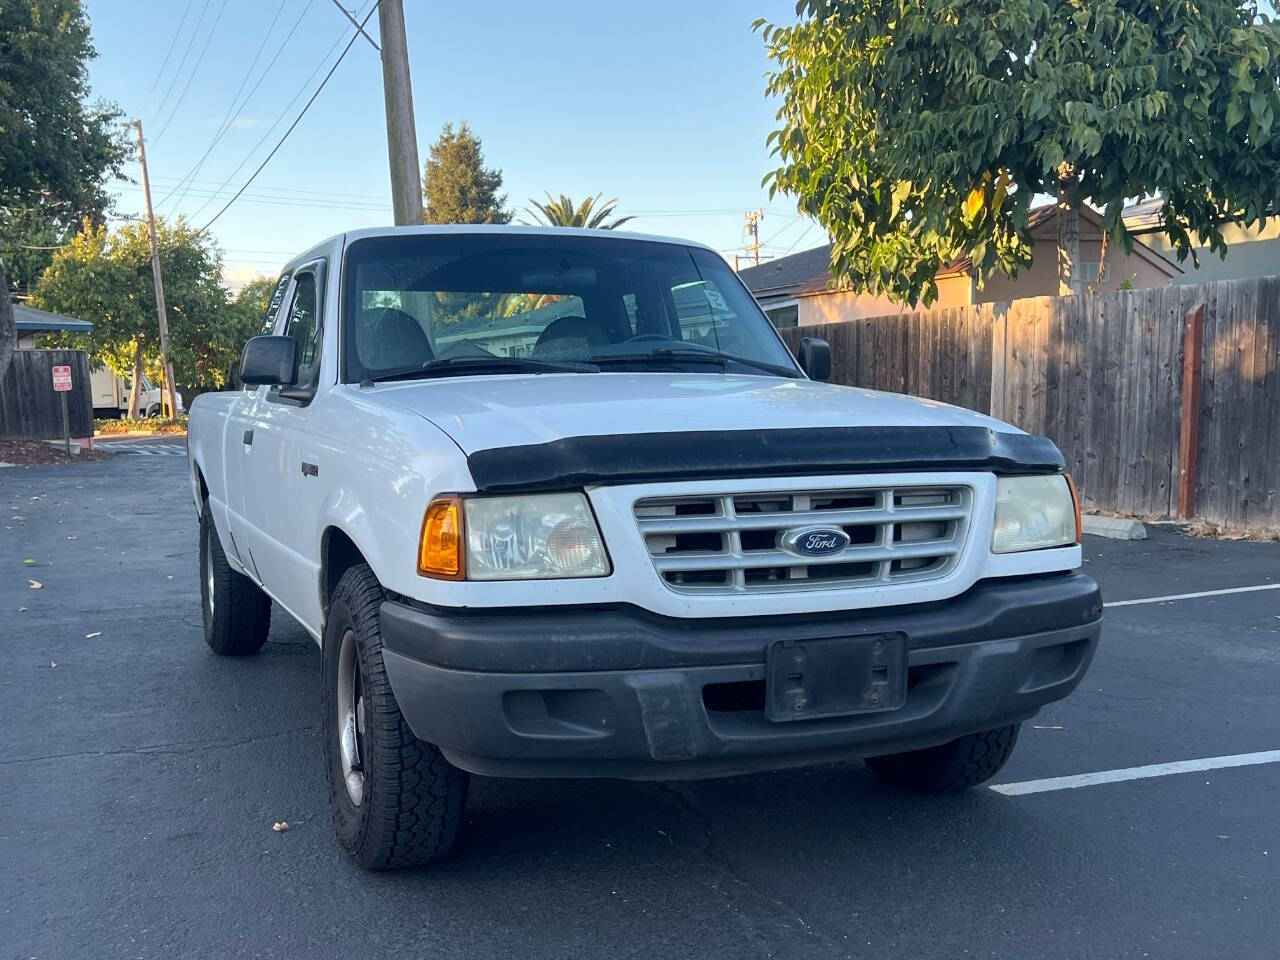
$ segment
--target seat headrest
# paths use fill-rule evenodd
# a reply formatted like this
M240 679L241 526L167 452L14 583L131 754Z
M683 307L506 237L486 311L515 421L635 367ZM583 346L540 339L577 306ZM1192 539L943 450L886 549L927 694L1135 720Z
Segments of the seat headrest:
M363 311L357 329L357 351L361 362L368 368L386 370L419 367L431 360L434 356L430 343L420 324L412 315L395 308L371 308Z

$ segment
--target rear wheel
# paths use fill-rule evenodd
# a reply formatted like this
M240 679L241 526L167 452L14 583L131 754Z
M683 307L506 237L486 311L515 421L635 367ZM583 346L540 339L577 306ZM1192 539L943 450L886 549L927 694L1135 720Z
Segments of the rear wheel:
M936 747L870 758L866 762L880 778L896 786L926 792L953 792L975 786L989 780L1004 766L1016 744L1020 724L1013 724L964 736Z
M204 640L213 651L221 655L247 655L257 653L266 642L270 624L271 602L269 597L247 577L231 569L220 541L208 502L204 502L200 520L200 581Z
M334 591L323 634L323 708L325 757L334 830L337 840L363 868L381 870L417 866L444 858L452 846L464 810L468 775L451 765L434 745L418 740L408 726L395 699L383 665L379 612L384 592L370 568L362 563L345 572Z

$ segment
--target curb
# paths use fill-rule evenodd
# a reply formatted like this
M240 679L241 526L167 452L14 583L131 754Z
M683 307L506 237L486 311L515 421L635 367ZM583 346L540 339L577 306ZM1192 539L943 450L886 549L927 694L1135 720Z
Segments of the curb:
M1148 537L1143 522L1134 519L1093 515L1084 515L1082 519L1082 530L1085 534L1120 540L1143 540Z

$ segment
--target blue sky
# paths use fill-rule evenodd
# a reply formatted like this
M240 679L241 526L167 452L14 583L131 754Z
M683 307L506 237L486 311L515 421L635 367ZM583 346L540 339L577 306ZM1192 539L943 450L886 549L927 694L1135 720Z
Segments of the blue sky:
M782 196L771 202L759 182L772 163L764 140L774 125L774 108L763 95L767 57L751 23L758 15L780 23L794 18L794 0L653 0L632 4L581 0L469 3L405 0L419 144L422 156L445 122L467 121L482 140L488 164L502 169L510 205L519 209L545 190L581 197L601 191L620 200L619 211L641 214L627 229L689 237L731 254L743 241L743 212L764 208L761 237L774 255L819 244L822 234ZM183 214L202 227L252 172L309 97L354 30L328 0L86 0L99 57L89 68L93 90L144 121L158 213ZM272 273L291 255L333 232L391 222L380 67L377 52L360 38L292 135L246 193L212 228L233 279L255 271ZM166 197L213 143L246 76L240 100L259 84L202 164L188 189ZM117 213L138 214L143 205L137 185L119 184ZM364 14L374 0L345 0ZM249 70L265 37L261 60ZM173 44L164 72L157 68ZM376 17L367 27L376 40Z

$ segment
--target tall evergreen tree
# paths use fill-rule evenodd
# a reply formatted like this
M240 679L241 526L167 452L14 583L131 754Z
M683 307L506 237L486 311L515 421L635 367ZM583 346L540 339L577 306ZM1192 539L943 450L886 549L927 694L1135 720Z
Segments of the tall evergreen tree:
M504 224L510 222L513 213L505 208L506 195L500 193L503 181L501 171L495 168L485 168L481 143L464 121L455 132L451 123L445 125L440 136L430 147L424 178L425 222L437 224L453 223L470 224Z

